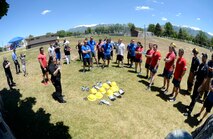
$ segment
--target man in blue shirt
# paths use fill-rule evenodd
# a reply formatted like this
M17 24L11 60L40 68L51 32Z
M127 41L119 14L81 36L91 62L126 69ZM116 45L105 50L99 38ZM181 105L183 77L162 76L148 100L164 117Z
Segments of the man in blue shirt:
M135 41L133 38L130 43L127 47L130 58L131 64L130 65L130 69L133 65L133 63L135 59L135 54L136 44L134 43Z
M98 60L97 62L95 47L96 49L95 45L96 47L96 43L93 39L93 36L91 36L89 42L88 40L87 44L90 48L91 50L90 54L92 56L90 57L91 59L90 63L91 61L91 65L93 68L93 56L98 66Z
M13 49L12 58L14 62L16 70L16 74L17 74L21 73L20 69L20 65L18 61L18 58L16 54L16 49Z
M102 45L102 49L104 53L104 63L103 67L104 69L105 65L107 59L107 67L109 67L110 62L111 58L111 54L112 48L113 48L111 42L110 44L110 39L107 39L107 40L106 44Z
M86 39L82 45L81 50L82 50L83 64L83 72L85 72L85 68L87 65L88 62L88 70L90 70L90 65L91 67L90 62L90 57L91 57L90 53L91 51L90 46L87 45L87 42Z

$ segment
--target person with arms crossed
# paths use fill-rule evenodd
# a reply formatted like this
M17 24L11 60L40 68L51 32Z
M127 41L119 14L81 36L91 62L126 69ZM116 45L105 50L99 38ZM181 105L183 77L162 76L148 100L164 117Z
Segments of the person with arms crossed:
M91 55L90 54L91 50L89 46L88 47L87 42L88 41L84 40L84 45L83 43L81 48L82 50L83 64L83 72L85 72L85 68L87 65L88 63L88 69L89 71L91 67L90 63L91 65L90 59L91 61L90 57Z
M135 55L136 53L135 58L135 71L137 74L137 69L139 64L139 70L138 75L141 75L142 69L141 65L142 61L143 46L141 43L142 42L137 42L137 46L135 50Z
M102 45L102 50L104 53L104 63L102 67L104 68L106 64L106 59L107 61L107 66L108 68L110 63L111 57L111 50L113 47L110 42L110 38L109 40L108 38L106 44Z
M91 61L90 59L91 64L90 64L92 68L93 66L93 56L95 60L97 65L98 65L98 62L96 56L96 52L95 47L96 49L95 45L96 47L96 43L93 39L93 36L91 36L89 42L88 40L87 44L90 48L91 52L90 53L91 57L90 55Z
M135 52L136 46L135 41L133 38L130 43L127 47L128 52L130 57L130 63L131 61L130 66L131 69L133 65L133 63L135 60Z
M45 48L41 47L40 47L39 51L40 49L40 54L38 56L38 60L42 71L43 77L42 83L44 83L44 85L48 85L47 84L49 80L48 73L48 67L46 55L44 53L44 49ZM45 77L46 75L46 79Z
M117 59L118 63L117 67L120 67L120 61L121 63L121 67L123 67L123 60L124 56L125 46L123 42L122 44L122 39L120 39L119 38L118 43L116 47L117 55Z
M153 44L151 43L149 43L149 51L148 49L145 55L146 59L145 67L147 72L146 71L147 74L145 78L148 79L149 78L148 75L149 77L150 64L152 56L154 52L153 48ZM150 76L151 78L151 75Z

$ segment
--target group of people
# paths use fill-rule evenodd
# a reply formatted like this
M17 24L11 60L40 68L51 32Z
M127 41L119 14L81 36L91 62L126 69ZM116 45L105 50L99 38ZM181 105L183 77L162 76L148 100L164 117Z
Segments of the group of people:
M97 44L91 35L89 41L87 38L82 41L78 41L77 47L79 54L79 59L83 61L83 72L86 72L86 66L90 71L93 67L93 58L97 66L102 68L109 67L111 61L113 57L113 50L114 48L117 56L116 59L117 67L124 67L124 54L127 48L127 59L129 68L133 68L133 63L135 63L135 72L141 75L142 67L142 55L145 55L146 59L145 63L146 73L145 78L149 80L149 84L147 90L151 91L152 85L153 87L155 77L158 70L159 64L162 57L157 44L149 43L149 49L145 51L141 42L134 43L136 42L133 38L130 42L126 47L122 39L118 39L118 43L112 42L110 38L100 39ZM190 72L187 82L188 87L187 90L189 94L192 90L194 84L193 92L191 98L191 102L187 108L187 112L183 114L189 117L194 107L196 102L203 97L203 106L200 112L196 116L200 116L204 109L207 109L200 121L210 112L213 105L213 83L212 79L213 73L213 53L210 60L207 63L208 55L202 52L202 63L198 58L198 51L195 47L192 52L194 56L193 56L191 65ZM175 101L180 90L180 84L183 77L187 69L186 59L184 57L184 50L180 49L176 52L176 45L172 42L169 47L168 52L164 59L165 64L163 72L163 85L160 90L164 92L164 94L169 96L169 101ZM48 49L49 61L44 53L44 48L42 47L40 48L40 52L38 56L38 61L39 61L43 77L42 84L47 85L50 80L55 87L56 93L56 97L59 102L63 103L67 102L63 99L61 81L61 74L60 70L61 66L61 48L58 40L54 43L52 43ZM9 87L15 86L10 69L10 64L8 60L4 57L3 67L4 67ZM63 43L66 62L68 65L70 62L70 52L71 48L69 45L69 41L65 39ZM20 66L14 49L12 56L16 69L16 74L20 73ZM25 55L21 54L20 58L22 61L24 75L26 75L26 70ZM171 94L168 93L172 76L173 89ZM100 62L101 58L104 61L100 67ZM48 76L49 72L51 75L51 80ZM137 71L139 66L139 72Z

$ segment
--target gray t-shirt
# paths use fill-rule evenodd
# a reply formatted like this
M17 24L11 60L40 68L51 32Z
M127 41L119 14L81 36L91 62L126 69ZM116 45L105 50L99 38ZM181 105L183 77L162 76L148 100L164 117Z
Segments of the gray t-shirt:
M125 45L122 43L118 44L117 45L117 49L116 47L117 53L117 55L122 55L123 57L125 49Z

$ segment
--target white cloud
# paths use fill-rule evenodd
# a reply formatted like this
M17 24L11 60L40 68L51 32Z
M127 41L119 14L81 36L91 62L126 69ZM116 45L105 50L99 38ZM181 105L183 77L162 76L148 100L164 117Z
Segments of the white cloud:
M213 33L209 32L207 33L212 36L213 36Z
M138 6L134 9L137 11L142 10L150 10L152 9L148 6Z
M164 4L164 2L156 1L158 0L154 0L151 2L158 4Z
M179 16L178 17L182 15L182 13L179 13L175 16Z
M51 12L51 10L45 10L44 11L43 10L41 14L43 15L47 15L46 14Z
M82 27L93 27L99 24L86 24L88 25L85 24L83 25L78 25L73 28Z
M182 25L181 27L190 28L194 30L202 30L200 28L191 26L186 25Z
M168 19L164 17L162 17L161 20L163 21L167 21Z
M201 19L200 18L196 18L196 20L200 21Z

